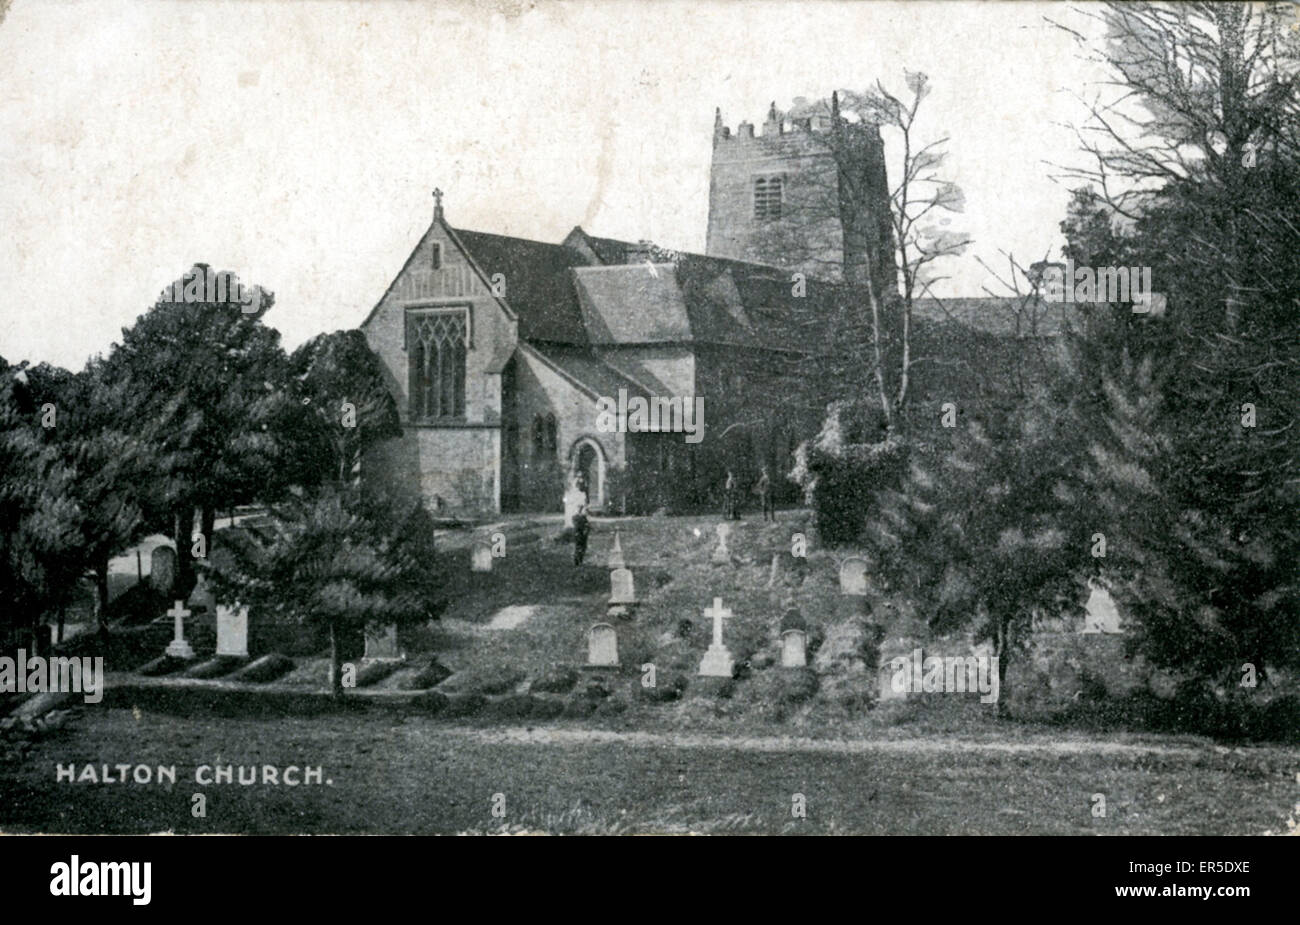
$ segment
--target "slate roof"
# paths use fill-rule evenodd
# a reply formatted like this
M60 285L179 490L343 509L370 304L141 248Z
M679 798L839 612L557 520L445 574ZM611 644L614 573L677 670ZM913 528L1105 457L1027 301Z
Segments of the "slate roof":
M636 381L598 356L598 348L634 344L710 345L752 349L795 350L801 342L788 322L795 316L792 272L772 266L690 253L676 253L673 262L646 262L646 245L592 236L576 227L567 239L573 246L457 229L452 231L489 279L499 272L506 281L505 301L518 315L520 337L554 366L595 394L612 395L620 388L642 395L663 385L640 375ZM1005 338L1017 334L1015 317L1007 300L991 298L954 298L941 300L923 299L916 301L916 318L923 323L953 324ZM1066 319L1060 306L1039 303L1034 309L1038 336L1059 334ZM801 308L834 298L838 287L833 283L807 278ZM1022 318L1020 334L1032 333Z
M519 315L519 335L530 341L545 341L573 344L587 344L587 340L575 291L569 279L568 268L587 264L587 260L573 248L494 234L454 229L454 233L490 279L499 272L505 280L505 300Z
M588 390L599 396L617 396L619 389L626 389L628 394L649 397L653 394L668 394L662 391L652 393L640 383L619 371L586 348L551 344L547 345L530 344L530 347L563 372L580 383ZM653 388L658 383L645 383Z
M627 344L712 344L754 347L763 344L760 335L753 327L736 286L723 276L709 280L691 279L688 269L671 263L575 268L573 273L590 343L600 346Z

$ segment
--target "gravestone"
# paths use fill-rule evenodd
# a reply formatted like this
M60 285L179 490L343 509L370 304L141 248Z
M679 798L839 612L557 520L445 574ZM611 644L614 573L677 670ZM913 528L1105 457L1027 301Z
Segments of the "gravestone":
M781 667L805 667L807 663L807 635L805 622L797 609L789 609L783 618L780 629L781 653Z
M859 557L850 557L841 564L840 571L840 585L842 594L858 596L867 595L866 567L866 561Z
M637 602L634 590L634 581L632 572L626 568L616 568L611 573L611 591L610 604L633 604Z
M610 552L607 564L608 568L612 570L626 569L626 565L620 541L619 531L616 529L612 548Z
M383 628L383 632L377 637L367 633L366 640L365 658L379 660L397 660L404 659L405 655L400 649L397 637L397 628L395 624L388 624Z
M914 640L902 637L894 637L885 639L880 648L878 671L879 686L878 691L879 700L884 701L907 699L910 690L911 680L915 665L915 650L917 646ZM895 675L899 675L901 689L897 689L894 684Z
M1107 589L1090 581L1091 593L1085 605L1087 611L1082 632L1086 634L1109 633L1122 633L1119 613Z
M781 667L804 667L807 663L807 635L805 631L797 629L785 630L781 635Z
M217 640L216 656L227 656L248 657L248 606L233 608L219 604L216 608Z
M165 545L161 545L152 549L151 558L150 587L159 594L170 595L175 582L177 570L177 560L175 550Z
M471 571L476 572L490 572L492 568L492 548L486 541L479 540L474 543L471 554Z
M185 608L182 601L176 600L172 609L166 613L174 618L174 637L165 650L165 654L172 657L182 659L193 659L195 655L194 651L184 635L184 618L191 615L191 611Z
M616 632L612 625L603 622L593 625L589 633L589 651L587 664L592 667L615 667L619 666Z
M195 585L186 603L187 606L194 610L200 610L210 615L215 609L216 605L215 599L211 591L204 571L199 571L197 577Z
M732 526L726 522L717 524L716 529L718 540L718 544L712 554L711 561L716 564L729 564L731 560L731 554L727 542Z
M734 664L731 654L723 642L723 620L733 616L733 612L722 606L722 599L714 597L713 607L704 609L704 615L713 620L713 632L712 641L701 661L698 674L702 676L731 678L733 672Z

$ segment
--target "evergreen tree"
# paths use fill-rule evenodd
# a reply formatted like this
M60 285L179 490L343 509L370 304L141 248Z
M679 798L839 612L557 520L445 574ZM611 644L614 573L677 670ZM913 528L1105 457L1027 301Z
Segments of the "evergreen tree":
M125 429L139 440L150 440L162 463L148 481L152 490L145 509L150 520L169 519L184 583L191 571L193 513L198 509L206 545L211 546L216 510L278 497L291 474L284 423L294 399L278 333L260 320L273 304L273 296L257 287L244 291L233 274L214 273L205 265L197 264L128 329L105 361L103 382L123 403L116 411ZM206 282L219 278L227 280L219 293Z
M1080 443L1069 414L1044 389L988 425L974 421L965 428L938 432L947 436L916 452L902 490L883 492L868 521L867 536L883 570L929 614L930 629L940 633L969 627L977 637L993 643L1003 684L1008 666L1025 641L1035 614L1079 613L1087 576L1094 571L1078 454Z
M346 630L377 631L384 626L417 624L436 617L441 607L435 598L437 578L433 553L433 521L419 508L396 529L388 527L381 514L362 501L357 490L328 485L313 500L293 501L276 511L265 531L235 530L209 560L213 591L219 601L251 605L263 620L279 619L324 626L329 632L331 690L336 697L342 697L340 642Z
M309 485L329 479L343 484L359 474L365 450L379 442L401 436L401 430L396 404L383 379L381 364L358 329L319 335L296 349L288 361L303 405L309 410L308 423L298 441L296 468Z

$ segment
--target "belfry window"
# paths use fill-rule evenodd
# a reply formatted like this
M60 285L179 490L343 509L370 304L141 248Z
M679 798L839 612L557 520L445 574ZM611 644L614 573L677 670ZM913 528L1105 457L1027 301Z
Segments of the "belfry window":
M782 213L783 189L783 178L779 176L757 178L754 182L754 218L761 221L780 220Z
M408 336L410 372L410 417L418 420L463 419L465 415L465 391L468 327L465 309L451 311L421 312L408 315Z

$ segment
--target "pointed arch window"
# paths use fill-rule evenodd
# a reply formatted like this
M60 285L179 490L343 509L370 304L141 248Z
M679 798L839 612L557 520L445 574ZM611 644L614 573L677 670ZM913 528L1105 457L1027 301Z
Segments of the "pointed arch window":
M466 309L456 309L451 311L419 311L408 314L408 337L410 372L410 417L419 420L451 420L465 418L466 365L468 346L468 322Z

